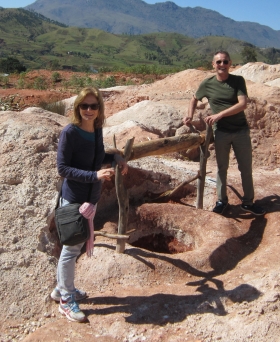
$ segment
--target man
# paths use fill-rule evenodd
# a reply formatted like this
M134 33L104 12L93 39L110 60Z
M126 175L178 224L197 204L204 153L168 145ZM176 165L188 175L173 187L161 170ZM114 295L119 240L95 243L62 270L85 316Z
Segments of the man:
M217 166L217 192L218 200L213 210L215 213L222 214L227 206L228 202L226 183L229 163L229 156L231 147L233 148L241 175L244 196L242 200L241 209L256 215L264 215L265 211L260 207L253 204L254 192L252 172L252 149L249 128L244 111L247 105L247 91L245 81L243 77L229 74L229 69L231 65L230 57L228 51L217 51L213 58L212 64L216 72L216 75L204 80L200 85L190 102L189 107L188 116L182 120L187 126L191 123L198 101L201 101L205 96L208 100L213 114L205 118L205 122L209 125L213 125Z

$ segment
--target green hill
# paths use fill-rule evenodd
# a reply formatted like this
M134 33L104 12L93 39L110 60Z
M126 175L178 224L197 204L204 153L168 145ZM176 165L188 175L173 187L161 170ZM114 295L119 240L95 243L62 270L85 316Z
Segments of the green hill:
M95 29L69 27L34 13L21 9L0 9L0 58L12 57L17 59L29 69L48 68L52 67L57 69L70 68L74 70L87 71L95 69L123 69L141 65L145 65L156 68L160 67L164 70L182 70L182 69L209 65L214 52L219 49L224 49L230 51L234 63L241 63L242 59L240 54L245 45L251 45L243 41L222 36L211 36L195 39L176 33L157 33L138 35L118 35ZM269 50L256 48L258 61L270 62ZM278 58L280 54L278 50L274 49L273 56Z

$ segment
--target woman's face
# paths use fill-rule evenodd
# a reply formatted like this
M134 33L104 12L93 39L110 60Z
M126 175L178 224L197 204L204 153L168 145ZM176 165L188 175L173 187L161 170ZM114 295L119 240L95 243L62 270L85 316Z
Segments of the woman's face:
M82 122L87 123L92 122L92 124L97 117L98 116L99 106L97 98L93 95L92 94L88 94L80 104L79 106L79 110L82 120Z

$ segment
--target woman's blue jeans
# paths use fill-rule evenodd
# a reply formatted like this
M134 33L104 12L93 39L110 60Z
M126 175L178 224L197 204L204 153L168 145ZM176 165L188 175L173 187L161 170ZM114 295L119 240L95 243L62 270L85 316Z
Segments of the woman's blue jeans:
M238 164L238 168L241 174L242 185L244 194L242 201L244 205L252 205L254 198L254 192L252 172L252 148L249 128L231 133L215 130L214 134L215 140L215 144L216 158L218 170L217 173L217 194L218 200L224 203L228 203L227 190L227 172L229 165L230 150L232 146Z
M62 300L68 300L71 296L75 294L74 278L75 276L75 266L76 260L81 251L82 247L83 247L84 243L79 244L74 246L69 246L63 245L58 264L57 271L57 287L60 291ZM60 206L64 206L70 203L66 200L62 198L60 200Z

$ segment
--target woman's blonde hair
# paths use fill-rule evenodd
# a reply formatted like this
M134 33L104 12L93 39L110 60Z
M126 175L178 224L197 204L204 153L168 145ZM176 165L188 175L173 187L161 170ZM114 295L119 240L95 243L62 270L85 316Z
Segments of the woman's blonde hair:
M74 111L72 116L71 119L72 124L79 126L80 126L82 122L82 118L81 118L79 106L84 100L88 95L92 95L97 99L99 106L98 115L96 119L94 121L94 128L100 128L104 125L105 121L105 114L103 98L101 93L99 89L95 87L86 87L88 88L83 88L77 96L74 103Z

